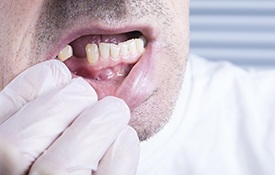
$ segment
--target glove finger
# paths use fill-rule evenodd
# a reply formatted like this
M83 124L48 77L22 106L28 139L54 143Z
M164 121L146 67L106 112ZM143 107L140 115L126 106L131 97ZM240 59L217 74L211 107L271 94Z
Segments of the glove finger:
M70 84L58 91L47 93L41 96L27 104L19 111L0 126L0 135L12 144L17 145L26 163L32 163L45 149L49 147L52 142L69 126L76 117L90 105L97 103L97 97L96 93L88 83L83 79L79 78L77 79L73 79Z
M51 60L36 65L28 69L22 73L17 77L0 92L0 124L4 122L8 118L16 112L24 105L44 93L56 88L62 87L66 84L71 80L71 74L67 67L61 62L56 60Z
M51 165L58 165L70 173L75 175L78 174L85 173L91 174L92 170L96 170L99 161L110 146L122 130L126 127L130 117L130 112L128 106L120 99L113 97L106 97L80 115L72 124L51 146L34 164L31 169L30 174L39 174L44 169L48 169L53 175L55 172Z
M129 126L119 135L119 136L108 150L101 161L100 161L98 169L94 174L95 175L134 175L136 174L139 158L140 147L139 146L139 140L135 130Z

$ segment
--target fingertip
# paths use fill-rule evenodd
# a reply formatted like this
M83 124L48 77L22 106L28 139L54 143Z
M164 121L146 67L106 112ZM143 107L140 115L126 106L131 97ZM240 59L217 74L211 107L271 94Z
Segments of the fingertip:
M119 135L118 139L122 139L127 141L125 141L127 145L128 143L130 147L130 145L133 146L140 148L139 147L140 141L136 131L131 127L129 126L127 126L125 130Z
M81 77L77 78L74 78L72 81L73 84L75 84L76 88L72 90L76 90L82 92L89 93L86 95L93 96L96 100L97 102L98 98L98 97L96 92L92 86L86 81L82 78Z
M127 114L126 116L130 118L130 110L128 106L125 102L125 101L117 97L111 96L107 96L105 97L101 100L100 100L103 105L110 106L110 107L114 107L119 110Z
M49 60L42 62L35 65L26 70L21 74L20 73L19 78L21 75L24 82L25 78L30 79L27 77L29 77L35 81L39 82L43 82L43 87L40 88L45 88L49 85L49 88L54 87L60 87L64 86L70 82L72 78L72 75L70 71L66 65L62 62L57 60ZM37 86L34 82L33 84Z
M58 60L54 59L53 60L49 60L41 63L39 64L45 64L49 66L51 68L52 72L53 75L57 75L57 77L60 73L64 75L68 81L69 80L72 79L72 75L70 71L66 65L62 62Z

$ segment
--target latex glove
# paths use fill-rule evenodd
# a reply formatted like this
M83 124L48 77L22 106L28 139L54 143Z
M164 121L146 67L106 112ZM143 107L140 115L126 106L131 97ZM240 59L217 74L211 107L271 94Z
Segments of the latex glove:
M63 87L68 84L71 80L71 75L69 71L64 64L56 60L51 60L34 66L30 68L22 73L17 77L0 92L0 124L8 118L15 113L26 104L39 96L44 94L53 90L59 89Z
M55 150L56 147L62 150L64 148L56 145L62 145L63 140L65 143L70 134L66 137L67 130L60 138L60 142L58 138L63 131L86 109L91 109L97 102L97 97L95 92L88 83L81 79L77 79L71 80L70 73L64 64L58 61L52 60L33 67L29 69L18 77L3 90L0 94L0 137L2 140L0 143L0 172L6 174L23 174L39 156L42 153L57 139L57 144L49 150ZM79 128L73 131L70 128L68 133L79 133L79 137L84 135L89 136L89 133L81 132ZM70 165L70 159L59 167ZM127 122L124 121L123 127L119 128L120 131L124 129ZM41 159L45 157L52 157L44 154ZM82 153L88 153L82 150L78 150ZM97 140L98 136L91 139ZM78 144L72 140L71 143ZM63 146L68 147L64 143ZM38 163L34 165L40 165ZM81 128L82 126L77 126ZM108 134L109 132L104 132ZM99 161L97 156L97 161ZM39 166L37 166L39 171Z
M32 175L50 175L54 174L61 175L90 175L97 170L98 164L100 162L97 174L100 175L134 175L136 171L139 157L139 141L135 131L131 127L126 127L129 120L129 109L123 101L113 97L107 97L100 101L92 108L85 111L64 133L34 164L30 173ZM104 157L101 161L101 159L104 154Z
M20 167L26 171L31 164L70 124L83 110L97 102L97 96L94 90L82 79L71 79L71 74L65 65L59 61L55 60L51 60L37 65L29 69L21 74L10 83L0 94L0 134L2 149L7 151L5 152L6 158L1 158L1 162L8 162L4 159L8 159L9 165L0 164L1 172L11 167L16 171L16 167ZM16 158L15 151L19 157ZM13 154L13 156L8 155Z
M100 162L98 169L94 175L132 175L136 174L137 166L138 166L139 154L139 140L136 134L136 131L130 127L127 128L116 140L111 147L104 156L102 160Z

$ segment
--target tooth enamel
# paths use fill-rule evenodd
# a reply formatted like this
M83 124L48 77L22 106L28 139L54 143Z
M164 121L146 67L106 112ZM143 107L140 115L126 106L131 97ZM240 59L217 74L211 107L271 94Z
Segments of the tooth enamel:
M58 58L62 61L64 62L65 61L72 56L73 56L73 50L71 46L69 45L67 45L63 50L62 49L58 55Z
M87 57L87 61L88 59L89 64L96 64L98 62L99 56L98 46L95 44L88 44L85 49L86 51Z
M141 39L143 42L144 47L147 43L147 42L144 36L140 36L139 39Z
M135 38L136 46L137 50L139 54L142 54L144 51L144 44L145 44L143 40L140 38L136 39Z
M98 47L97 44L88 44L85 49L86 50L87 58L89 64L95 64L99 61L99 57L101 56L103 60L107 61L110 58L115 61L117 61L120 57L124 59L128 59L132 57L134 59L138 57L144 52L145 48L144 48L146 41L144 37L139 37L141 38L131 39L127 41L119 43L118 45L110 43L99 43ZM60 53L60 60L64 60L68 59L64 57L65 53L71 52L68 57L68 58L73 55L71 46L67 45Z
M100 43L99 46L99 51L102 58L106 60L109 58L110 54L110 44L106 43Z
M111 56L113 60L118 60L119 55L120 51L120 47L119 46L114 44L110 44L110 46Z
M136 40L132 39L128 41L127 42L129 51L131 55L131 56L135 56L137 54L137 50L135 41Z
M122 42L121 44L120 42L118 46L120 47L120 52L122 56L124 59L128 57L128 46L127 42Z

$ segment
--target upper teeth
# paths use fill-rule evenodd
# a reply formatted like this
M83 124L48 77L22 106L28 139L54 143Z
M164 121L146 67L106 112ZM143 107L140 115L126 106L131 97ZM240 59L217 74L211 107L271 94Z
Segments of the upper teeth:
M99 62L100 58L105 61L111 59L115 61L119 60L120 59L128 60L132 60L140 57L144 51L145 39L141 37L142 38L135 39L131 39L127 41L117 44L119 45L108 43L99 43L99 47L97 44L90 44L86 45L86 49L85 47L88 63L92 65L96 64ZM58 57L61 61L65 61L71 57L73 56L73 51L72 46L68 45L58 54Z
M73 50L71 46L69 45L68 45L58 54L58 58L62 61L64 61L71 57L73 54Z

